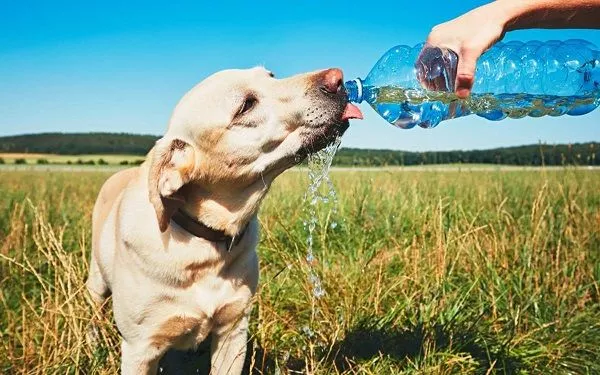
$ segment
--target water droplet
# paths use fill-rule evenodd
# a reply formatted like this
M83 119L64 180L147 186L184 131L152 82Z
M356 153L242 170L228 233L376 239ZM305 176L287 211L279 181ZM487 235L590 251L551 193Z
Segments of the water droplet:
M314 336L314 332L307 326L303 326L301 329L301 330L307 337L312 338Z

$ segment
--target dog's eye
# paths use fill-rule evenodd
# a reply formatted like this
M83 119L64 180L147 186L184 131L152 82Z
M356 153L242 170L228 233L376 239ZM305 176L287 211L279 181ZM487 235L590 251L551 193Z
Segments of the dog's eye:
M238 112L238 115L241 115L249 111L257 104L258 100L256 97L252 96L248 96L244 101Z

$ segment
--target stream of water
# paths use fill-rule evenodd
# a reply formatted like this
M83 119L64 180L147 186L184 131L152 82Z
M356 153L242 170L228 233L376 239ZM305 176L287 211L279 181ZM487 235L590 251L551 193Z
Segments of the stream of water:
M308 166L309 186L305 196L306 212L306 218L303 223L307 236L306 244L307 248L306 259L309 269L309 280L312 286L312 293L313 297L318 299L324 296L325 292L320 278L314 266L318 263L313 250L315 229L318 223L318 210L320 206L331 207L331 214L332 220L329 226L334 229L337 225L335 218L337 211L337 198L333 184L329 177L329 172L333 158L341 142L341 138L337 137L335 141L330 144L322 150L308 157Z

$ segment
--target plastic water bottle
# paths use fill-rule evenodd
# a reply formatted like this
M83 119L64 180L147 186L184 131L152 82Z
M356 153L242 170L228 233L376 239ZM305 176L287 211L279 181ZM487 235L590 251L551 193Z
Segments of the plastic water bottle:
M600 103L600 52L593 44L583 40L541 41L497 43L480 57L476 67L475 80L470 97L461 101L453 94L458 58L454 51L422 44L412 47L400 45L393 48L383 55L364 80L356 79L345 83L349 100L358 103L366 101L388 122L398 127L407 129L418 125L424 128L432 128L445 120L473 114L495 121L510 118L571 115L582 115L595 109Z

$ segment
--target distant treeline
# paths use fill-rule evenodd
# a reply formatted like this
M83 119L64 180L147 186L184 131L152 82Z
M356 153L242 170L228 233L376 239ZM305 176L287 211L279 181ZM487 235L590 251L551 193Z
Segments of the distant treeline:
M590 143L550 145L541 144L482 150L460 151L410 152L390 150L377 150L346 148L339 150L333 164L339 166L403 166L433 164L464 163L518 165L600 165L600 144L591 142ZM5 137L0 137L0 153L42 153L72 155L107 154L145 155L159 137L150 135L103 133L83 133L77 134L46 133Z
M545 144L530 145L482 150L460 151L404 152L405 151L356 149L348 148L339 150L333 164L343 166L403 166L433 164L465 163L478 164L531 165L535 166L544 165L600 165L600 143L591 143L549 145Z
M41 133L4 137L0 137L0 153L42 153L68 155L105 154L145 155L151 148L159 137L152 135L144 135L121 133Z

